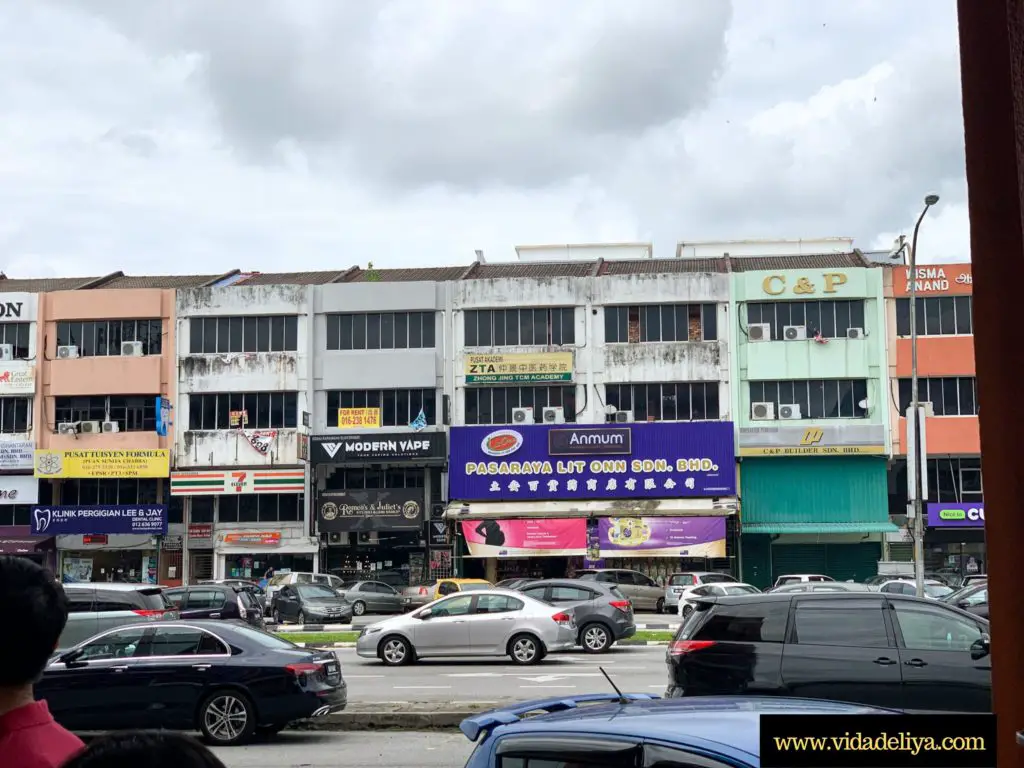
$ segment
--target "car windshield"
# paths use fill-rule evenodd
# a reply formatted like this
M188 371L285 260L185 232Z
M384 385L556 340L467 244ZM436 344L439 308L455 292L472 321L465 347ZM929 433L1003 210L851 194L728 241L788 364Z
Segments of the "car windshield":
M668 581L669 586L688 586L695 583L695 579L692 574L673 574Z
M248 591L241 589L236 593L239 599L244 607L248 608L256 604L256 602L252 596Z
M300 596L307 599L323 599L336 598L337 596L334 591L324 586L318 585L301 585L296 588Z
M751 594L759 592L754 586L744 585L727 586L723 585L722 587L726 595L734 595Z
M435 587L438 583L436 579L427 580L412 586L417 587Z
M987 584L973 584L941 597L940 599L945 602L953 604L959 601L973 596L980 591L987 590Z
M488 583L465 583L460 585L460 591L467 592L485 590L494 588Z
M353 589L359 582L353 581L347 581L349 582L344 582L340 585L339 589L345 591Z
M933 584L925 584L924 587L925 594L929 597L934 598L942 598L952 594L954 590L945 585Z

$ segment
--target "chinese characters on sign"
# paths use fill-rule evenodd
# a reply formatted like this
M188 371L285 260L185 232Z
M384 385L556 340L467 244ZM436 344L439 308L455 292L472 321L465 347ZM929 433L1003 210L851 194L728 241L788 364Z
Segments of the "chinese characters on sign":
M466 384L548 383L561 382L569 382L573 380L573 354L569 352L555 352L557 353L501 354L469 354L465 356L464 372Z
M377 408L339 408L337 428L350 429L379 428L381 425L381 409Z

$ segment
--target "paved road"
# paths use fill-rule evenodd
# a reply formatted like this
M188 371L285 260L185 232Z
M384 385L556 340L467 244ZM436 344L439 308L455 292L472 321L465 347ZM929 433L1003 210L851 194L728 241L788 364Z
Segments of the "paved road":
M635 621L636 625L657 626L663 626L668 625L674 629L680 619L674 614L657 615L659 614L635 614ZM328 625L331 631L344 631L360 628L388 618L384 615L368 615L370 616L355 617L351 625ZM280 627L269 623L268 628L272 631L279 629L293 632L302 630L299 626L292 624L287 624Z
M273 740L245 747L221 748L213 750L228 768L347 768L351 766L382 768L459 768L465 764L473 745L461 734L444 733L362 732L333 733L313 732L286 732Z
M461 702L519 700L541 697L612 691L597 667L602 666L624 692L664 694L666 683L665 647L655 646L634 646L630 647L614 647L610 653L599 655L571 654L552 654L537 665L528 667L513 665L507 657L498 659L475 659L471 661L427 660L404 667L386 667L378 661L359 658L353 649L345 648L337 651L349 689L349 701L353 703L388 702Z

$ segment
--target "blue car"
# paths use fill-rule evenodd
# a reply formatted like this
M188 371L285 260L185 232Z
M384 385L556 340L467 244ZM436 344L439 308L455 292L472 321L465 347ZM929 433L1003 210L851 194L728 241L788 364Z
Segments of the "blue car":
M605 766L656 766L660 768L759 768L759 717L763 714L815 715L820 714L898 714L892 711L830 701L790 698L750 697L662 699L644 694L608 695L600 694L525 702L509 708L494 710L466 719L459 726L463 734L478 744L464 768L597 768Z

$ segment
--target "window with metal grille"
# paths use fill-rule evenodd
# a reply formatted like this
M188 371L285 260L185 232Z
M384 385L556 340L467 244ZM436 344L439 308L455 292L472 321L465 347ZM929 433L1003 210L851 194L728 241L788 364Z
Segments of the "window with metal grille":
M67 396L55 397L55 422L52 429L56 431L60 423L88 421L112 421L117 423L120 432L156 431L156 410L155 395Z
M935 416L976 416L979 411L975 377L971 376L954 377L919 378L919 402L931 402ZM899 379L899 413L904 416L911 404L911 378Z
M533 407L535 421L540 423L544 407L563 407L566 422L576 422L576 386L564 386L479 387L465 389L465 424L511 424L513 409L523 407Z
M661 383L607 384L605 388L605 403L623 411L633 411L634 421L671 421L716 420L720 418L719 382L676 383Z
M57 346L76 346L80 357L103 356L121 356L123 342L141 342L143 355L158 355L162 354L163 321L159 319L140 319L134 320L62 321L57 322Z
M780 405L795 404L800 407L801 419L867 418L867 410L861 403L867 399L867 380L856 380L816 379L812 380L756 381L749 382L750 403L769 402L775 404L775 413L778 418Z
M265 352L295 352L298 347L298 317L294 315L247 316L193 317L189 319L190 354L201 354Z
M0 433L19 433L31 431L32 397L6 397L0 399Z
M327 392L327 424L334 426L338 424L338 413L339 409L362 408L379 408L381 412L381 426L408 426L418 415L422 408L428 425L437 424L437 395L435 389L416 388L411 389L359 390L339 390Z
M304 501L303 494L286 494L259 493L253 494L224 495L219 497L217 515L220 522L285 522L301 520Z
M389 313L357 313L331 314L326 316L326 349L331 351L366 350L422 349L435 347L436 312L393 312Z
M30 350L31 323L25 322L13 322L9 323L0 323L0 344L11 344L13 359L28 359Z
M189 430L220 430L246 428L251 429L291 429L297 427L298 413L298 392L233 392L229 393L206 393L189 395Z
M771 340L780 340L784 338L783 334L785 326L805 326L809 338L819 335L824 338L846 338L850 328L865 329L865 300L810 300L806 301L787 301L755 302L747 304L747 325L766 323L771 326Z
M618 306L604 306L605 343L632 343L710 341L717 340L717 305L712 303L699 304L661 304Z
M917 332L919 336L953 335L973 335L973 296L960 296L920 297L916 299L916 318ZM910 298L898 298L896 302L896 328L897 336L906 337L910 336Z
M575 343L575 307L558 308L524 308L468 310L464 312L464 347L539 346L571 345Z

